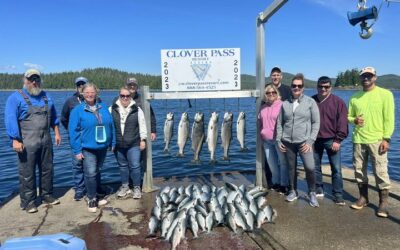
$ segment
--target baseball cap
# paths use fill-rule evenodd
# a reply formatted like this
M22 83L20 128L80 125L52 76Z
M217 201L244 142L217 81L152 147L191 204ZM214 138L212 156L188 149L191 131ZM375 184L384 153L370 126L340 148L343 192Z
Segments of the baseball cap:
M40 77L41 74L40 71L39 71L36 69L29 69L25 72L24 76L27 78L30 78L31 76L36 75Z
M366 73L370 73L374 75L376 75L376 70L372 67L368 66L368 67L363 68L360 73L360 76Z
M134 86L138 87L138 84L136 78L132 77L131 78L127 78L126 82L126 86Z
M41 74L39 70L35 69L29 69L25 72L24 77L28 79L28 80L33 82L34 81L39 83L41 82L41 78L40 76Z
M271 74L275 72L281 73L282 72L280 68L281 67L276 66L271 69Z
M89 82L87 78L83 77L77 77L75 80L75 82L76 86L83 85Z

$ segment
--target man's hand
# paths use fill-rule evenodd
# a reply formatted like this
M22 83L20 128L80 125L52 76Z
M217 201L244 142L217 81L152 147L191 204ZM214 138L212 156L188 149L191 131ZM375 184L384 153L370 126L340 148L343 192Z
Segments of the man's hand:
M145 149L146 147L146 141L141 141L140 144L140 149L141 151Z
M54 126L53 131L54 129L55 137L55 143L58 147L61 143L61 137L60 133L59 128L58 126Z
M383 154L387 152L389 149L389 142L388 142L385 140L383 140L380 145L379 148L379 154Z
M58 147L61 143L61 138L60 134L55 134L55 143Z
M156 133L151 133L151 141L154 141L156 138Z
M17 152L17 153L21 153L23 151L24 147L23 143L18 141L19 140L13 140L13 150Z
M359 126L362 127L364 126L364 121L363 114L358 115L356 118L355 117L354 123Z
M334 152L338 152L340 149L341 144L337 142L333 142L331 148L332 151Z

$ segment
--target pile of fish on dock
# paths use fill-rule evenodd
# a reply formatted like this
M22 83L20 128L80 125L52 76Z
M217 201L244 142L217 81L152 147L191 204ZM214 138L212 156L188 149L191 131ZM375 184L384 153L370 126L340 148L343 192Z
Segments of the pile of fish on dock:
M193 122L191 134L190 133L190 126L188 113L184 112L181 117L178 127L178 134L177 143L179 148L178 157L184 157L184 149L190 135L192 143L192 149L194 153L194 157L192 163L196 164L200 163L199 155L203 145L205 138L207 138L207 143L210 154L210 164L214 164L216 162L215 153L217 148L218 134L218 113L214 112L211 115L208 125L207 133L205 136L204 127L204 114L200 112L195 113L194 122ZM222 148L224 149L223 160L229 160L229 149L232 138L232 134L233 114L230 112L225 112L221 128L221 134ZM169 146L173 136L174 118L174 113L168 112L164 125L164 139L165 145L164 152L169 152ZM245 112L240 112L237 119L236 132L237 138L240 145L240 150L244 152L247 148L245 146L245 135L246 131L245 120Z
M231 183L225 183L225 186L219 187L206 185L200 186L196 184L192 184L186 187L180 186L180 188L165 186L156 197L155 204L152 210L149 222L149 237L156 237L159 230L160 232L160 237L171 242L173 250L184 239L188 228L192 231L193 238L197 238L200 230L209 233L215 227L220 225L229 227L234 233L238 233L240 227L244 232L252 231L256 228L260 228L264 222L273 222L277 215L276 210L266 203L266 197L267 191L260 187L255 187L249 190L243 185L238 187Z

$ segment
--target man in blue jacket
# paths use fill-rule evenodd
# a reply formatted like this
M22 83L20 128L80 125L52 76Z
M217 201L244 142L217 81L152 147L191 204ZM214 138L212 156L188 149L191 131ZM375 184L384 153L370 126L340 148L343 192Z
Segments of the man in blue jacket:
M75 79L76 91L72 96L68 98L64 104L61 114L61 122L64 128L68 130L69 119L72 109L84 101L82 93L83 86L88 83L88 79L84 77L79 77ZM72 154L72 168L74 184L75 195L73 200L78 201L82 199L86 193L84 178L83 165L82 160L77 160L74 154Z
M53 205L59 204L60 200L53 198L53 149L50 131L50 127L54 129L56 145L60 145L61 139L56 110L53 102L46 92L41 89L41 73L35 69L30 69L25 72L23 80L23 88L12 93L7 100L5 110L5 121L6 131L11 142L13 150L17 153L20 185L20 208L30 213L34 213L38 211L35 203L37 197L36 188L36 164L38 167L40 175L39 195L42 197L43 202Z

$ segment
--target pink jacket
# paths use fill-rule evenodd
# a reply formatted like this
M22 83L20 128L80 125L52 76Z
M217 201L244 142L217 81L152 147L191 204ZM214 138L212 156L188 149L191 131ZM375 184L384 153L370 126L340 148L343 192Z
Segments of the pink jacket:
M277 119L281 109L282 104L282 100L277 100L271 105L267 103L266 103L262 105L258 118L260 122L260 133L263 140L275 140L276 136L276 125Z

